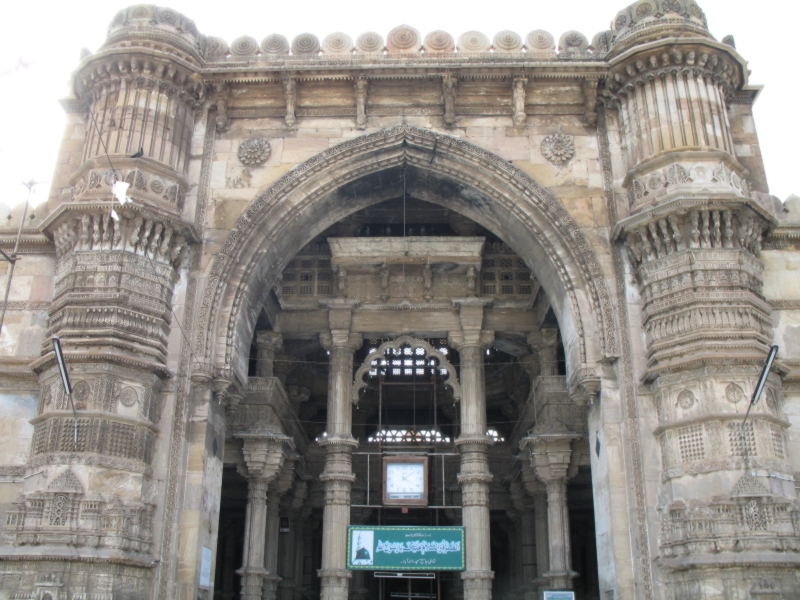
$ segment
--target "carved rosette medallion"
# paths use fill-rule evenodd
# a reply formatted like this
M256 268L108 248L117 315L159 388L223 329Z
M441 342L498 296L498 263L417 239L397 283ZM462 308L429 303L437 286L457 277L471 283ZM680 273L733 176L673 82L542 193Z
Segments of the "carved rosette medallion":
M238 157L241 163L248 167L257 167L263 165L269 158L271 154L271 147L267 139L259 138L253 138L244 141L240 144L238 152Z
M575 148L572 136L560 133L556 133L545 137L541 145L541 151L543 156L554 165L563 165L569 162L573 157L575 153Z

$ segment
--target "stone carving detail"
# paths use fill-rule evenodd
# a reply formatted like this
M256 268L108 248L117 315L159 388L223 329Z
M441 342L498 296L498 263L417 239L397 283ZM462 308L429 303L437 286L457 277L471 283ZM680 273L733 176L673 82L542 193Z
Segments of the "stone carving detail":
M205 57L208 61L223 60L230 53L230 49L226 40L216 37L209 37L206 42Z
M390 53L409 53L418 52L421 46L420 33L415 29L406 25L401 25L390 31L387 37L387 48Z
M686 389L681 391L677 399L677 403L682 409L687 410L691 408L695 404L696 400L694 394L690 390Z
M734 383L730 383L725 390L725 396L729 403L737 404L744 403L747 399L745 394L741 387Z
M525 109L527 78L515 78L513 81L512 95L513 103L513 120L515 127L524 127L527 120Z
M336 32L326 36L323 40L322 44L322 48L325 53L334 54L346 54L351 52L353 48L353 44L351 39L347 34L340 32Z
M458 47L460 51L467 52L487 52L490 47L490 41L486 35L478 31L468 31L460 36L458 42Z
M83 494L83 486L71 470L68 468L63 472L50 483L48 487L48 491L65 491Z
M509 30L505 30L496 34L494 38L493 43L495 50L507 52L517 52L521 51L523 43L522 38L516 33Z
M150 178L149 185L146 177L140 169L135 168L130 170L120 169L121 180L129 182L128 196L144 204L168 209L171 213L176 213L182 210L185 198L183 187L177 178ZM106 201L111 196L114 180L108 177L101 177L97 171L91 169L87 174L80 178L73 187L73 196L75 201Z
M131 407L135 405L138 401L138 395L135 389L129 386L122 389L120 393L120 402L123 406L127 407Z
M551 51L555 49L555 41L553 36L549 32L539 29L532 31L526 36L526 43L529 48L535 51Z
M382 366L386 366L392 360L386 357L406 355L424 358L426 362L432 359L437 361L436 369L441 371L447 385L455 402L460 401L461 397L461 388L457 372L444 354L424 340L404 335L392 340L386 341L368 355L356 372L353 385L351 400L353 404L357 404L360 398L361 391L368 385L364 378Z
M589 44L587 38L582 33L575 31L569 31L564 33L559 40L559 50L563 52L582 53L586 52Z
M288 40L283 36L279 34L270 34L263 39L261 43L261 49L265 54L278 56L288 54L290 48Z
M247 36L243 36L238 38L232 43L230 48L231 54L239 57L254 56L257 52L259 48L258 43L251 37Z
M426 35L424 42L425 50L431 52L453 52L454 48L454 42L452 36L447 32L440 30L436 30Z
M320 44L318 38L314 35L310 33L302 33L295 37L292 42L291 49L293 54L309 55L318 53L320 49Z
M566 164L572 159L575 153L575 148L572 136L559 133L546 136L541 145L541 151L543 156L553 164L559 166Z
M358 36L356 40L356 48L358 52L368 54L381 52L384 47L384 42L382 37L380 34L373 32L365 32Z
M261 138L251 138L241 142L238 151L238 157L241 163L248 167L257 167L263 165L269 158L271 154L271 147L268 140Z
M368 91L368 83L367 79L363 77L359 77L354 83L356 102L356 129L366 129L367 121L366 107Z

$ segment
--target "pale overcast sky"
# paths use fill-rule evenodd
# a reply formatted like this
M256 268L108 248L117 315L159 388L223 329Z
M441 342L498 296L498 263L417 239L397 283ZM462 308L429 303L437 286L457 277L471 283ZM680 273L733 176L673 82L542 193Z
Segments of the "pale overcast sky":
M13 205L25 198L21 180L50 181L64 119L58 100L66 95L68 76L78 63L81 47L96 51L103 42L109 21L125 3L91 0L57 2L49 1L8 2L0 24L0 74L12 69L20 58L32 64L28 69L0 77L0 205ZM477 29L492 37L500 30L512 29L524 37L529 31L540 28L550 31L557 39L565 30L576 29L591 39L596 32L609 28L609 23L626 4L602 0L479 2L472 0L457 2L414 0L395 2L314 0L282 2L172 0L166 4L192 18L202 33L232 40L245 33L259 41L272 32L282 33L288 38L309 30L321 39L330 32L343 31L354 37L371 29L384 34L402 22L417 28L423 36L430 31L443 28L457 38L463 31ZM797 109L800 87L792 58L797 55L797 3L790 0L762 0L757 2L734 0L697 0L707 16L712 34L718 39L728 34L734 35L739 53L750 63L750 83L766 85L754 111L771 192L782 200L800 191L797 177L800 137L800 117ZM31 200L35 204L45 199L46 190L42 189Z

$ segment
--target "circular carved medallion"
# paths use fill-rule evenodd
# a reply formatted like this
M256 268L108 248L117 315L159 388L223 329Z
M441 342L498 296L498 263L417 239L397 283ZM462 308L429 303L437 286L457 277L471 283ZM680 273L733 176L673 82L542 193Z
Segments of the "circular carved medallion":
M677 398L677 403L682 409L687 410L693 406L696 400L694 395L689 389L685 389L681 391Z
M362 53L374 53L382 51L384 46L384 42L382 37L380 34L373 32L365 32L358 36L355 46L358 51Z
M347 34L340 32L336 32L325 37L322 44L323 49L326 53L337 54L349 53L352 50L353 46L351 38Z
M138 402L138 395L135 389L129 386L122 389L120 393L120 402L123 406L128 407L132 406Z
M496 50L511 52L520 51L522 47L522 38L516 33L509 30L505 30L495 35L493 43Z
M431 52L452 52L454 48L454 42L452 36L448 33L442 30L438 30L430 33L426 36L424 44L426 49Z
M293 39L291 48L293 54L316 54L320 48L319 40L316 36L310 33L301 33Z
M268 141L262 138L254 138L242 141L238 151L239 160L242 164L249 167L254 167L262 165L268 160L271 154L271 147Z
M537 50L553 50L555 45L554 37L549 32L539 29L537 29L529 33L526 38L526 43L529 48Z
M562 165L568 163L573 157L575 153L575 149L573 140L571 136L559 133L556 133L545 137L542 143L541 148L542 155L549 161L556 165Z
M478 31L470 31L463 34L459 37L458 44L459 50L465 52L484 52L488 51L490 43L486 35Z
M402 25L393 29L388 35L387 42L395 51L415 51L420 44L420 37L418 32L412 27L406 25Z
M256 40L248 36L243 36L236 39L230 46L231 53L238 56L244 56L255 55L258 50L258 46Z
M279 34L271 34L264 38L261 43L261 48L264 53L274 55L287 54L289 50L289 44L287 39L283 36Z

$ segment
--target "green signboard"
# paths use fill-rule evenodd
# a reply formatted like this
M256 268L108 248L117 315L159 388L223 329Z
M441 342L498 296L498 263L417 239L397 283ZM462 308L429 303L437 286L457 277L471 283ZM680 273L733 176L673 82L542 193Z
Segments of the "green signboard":
M435 571L439 570L460 571L465 570L465 535L463 527L367 526L350 526L348 529L347 552L348 559L347 568L357 570L420 571Z

